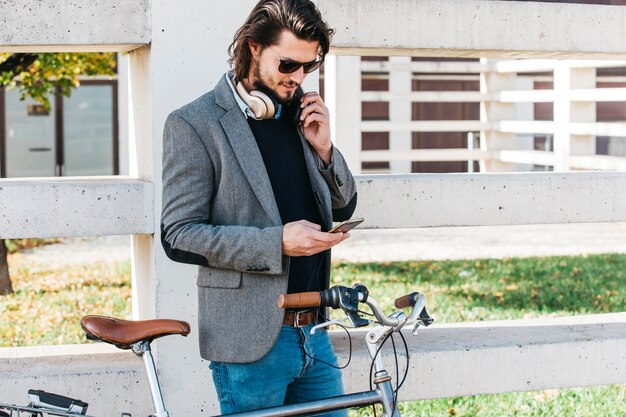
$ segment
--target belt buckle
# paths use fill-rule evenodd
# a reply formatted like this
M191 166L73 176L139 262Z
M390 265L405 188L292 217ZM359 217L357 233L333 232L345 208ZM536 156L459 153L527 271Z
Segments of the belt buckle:
M303 310L299 311L296 311L294 314L294 319L293 326L296 327L302 327L299 322L300 322L300 314L310 312L310 310Z

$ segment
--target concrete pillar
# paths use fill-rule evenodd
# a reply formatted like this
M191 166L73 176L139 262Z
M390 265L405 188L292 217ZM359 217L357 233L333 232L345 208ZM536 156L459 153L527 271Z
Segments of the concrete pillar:
M555 93L554 108L554 122L555 126L554 141L554 146L555 162L554 171L569 171L570 167L569 158L571 153L570 149L571 145L569 128L569 124L571 120L571 103L568 97L571 83L571 69L566 61L559 61L555 67L554 72L554 89Z
M359 56L333 56L326 56L324 69L325 91L325 101L330 111L331 133L333 141L341 150L352 173L361 174L361 160L360 156L362 147L361 131L360 127L361 121L361 73L360 64L361 60Z
M596 88L596 68L572 68L570 74L570 89L587 89ZM596 122L596 102L570 102L570 116L572 122ZM570 140L570 151L572 155L596 155L596 137L593 135L571 135Z
M526 102L519 103L515 103L515 120L523 120L527 121L534 120L534 103ZM516 134L514 149L525 150L530 151L534 149L534 134ZM530 77L521 77L517 76L515 81L517 90L523 91L534 90L534 80ZM516 171L532 171L533 165L531 164L516 164Z
M504 90L514 90L516 86L516 81L517 75L514 73L500 73L485 71L480 74L480 92L487 95L495 93ZM482 123L492 123L504 120L514 120L516 116L516 105L512 103L503 103L495 101L482 101L480 107L480 118ZM515 149L516 141L516 135L512 133L506 133L498 131L494 129L481 130L481 146L482 150L490 150ZM486 171L511 171L515 170L515 165L494 160L487 160L484 165ZM487 59L483 58L480 63L488 63Z
M146 46L130 52L128 73L129 99L128 107L130 111L128 116L129 134L129 175L153 182L159 177L154 171L153 156L154 148L159 146L159 141L153 141L152 133L151 114L152 104L150 100L151 95L150 72L150 47ZM132 303L134 319L149 319L155 317L155 279L154 262L155 256L152 236L146 235L133 235L131 239L131 251ZM155 207L155 215L158 219L159 210ZM157 190L155 183L155 193L160 191L160 183Z
M160 215L162 186L161 177L162 138L164 121L170 112L209 91L227 69L227 49L234 34L256 2L252 0L224 3L218 8L211 2L154 0L152 4L152 32L151 45L132 52L130 56L131 80L131 174L154 182L155 233L153 237L133 237L133 260L134 318L158 317L186 320L191 324L192 333L186 338L175 336L160 339L155 343L154 352L166 404L171 415L211 415L219 412L207 361L201 360L198 349L196 267L174 263L167 258L160 245Z
M555 171L570 171L569 159L570 155L595 155L596 150L595 135L572 135L569 130L571 122L596 122L596 111L595 102L571 102L570 97L570 90L574 89L595 88L596 82L595 78L596 72L595 68L571 68L568 61L560 61L554 71L554 80L555 100L554 104L555 138L554 147L556 160Z
M118 92L118 110L117 115L118 119L119 157L118 155L119 167L119 175L129 175L129 112L130 114L129 105L130 101L129 96L129 54L117 53L118 72L117 76Z
M411 57L389 57L391 68L389 75L389 91L392 93L406 93L412 91L412 74L410 69ZM390 122L407 123L411 121L411 100L395 99L389 102L389 118ZM412 138L411 131L406 131L394 130L390 132L390 142L389 146L391 151L410 151L412 148ZM390 161L390 173L411 173L411 161ZM394 69L394 64L404 64L396 69Z

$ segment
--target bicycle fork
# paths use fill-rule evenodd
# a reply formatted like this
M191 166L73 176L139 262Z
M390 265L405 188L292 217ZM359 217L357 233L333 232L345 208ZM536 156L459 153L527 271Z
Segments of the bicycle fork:
M374 378L374 382L376 385L376 390L380 395L383 408L383 413L380 417L400 417L397 405L397 399L394 393L391 381L392 378L384 368L382 361L380 349L380 344L389 333L393 332L393 328L381 326L372 329L367 333L366 340L366 345L369 353L374 362L374 367L375 371Z

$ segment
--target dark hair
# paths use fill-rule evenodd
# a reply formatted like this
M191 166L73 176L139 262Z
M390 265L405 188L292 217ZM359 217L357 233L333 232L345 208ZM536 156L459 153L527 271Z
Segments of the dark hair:
M252 63L252 54L249 47L249 42L254 41L265 47L276 44L282 31L288 30L298 38L310 42L319 41L319 55L323 59L329 50L331 37L335 32L322 19L319 11L310 0L261 0L256 5L241 28L236 33L233 41L228 50L230 56L228 63L234 68L237 79L243 79L247 77Z

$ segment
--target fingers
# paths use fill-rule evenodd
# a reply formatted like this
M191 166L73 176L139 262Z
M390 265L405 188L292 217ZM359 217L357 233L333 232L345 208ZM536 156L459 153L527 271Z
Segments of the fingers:
M301 101L301 107L304 108L315 102L318 102L324 104L323 99L322 101L321 97L318 92L307 92L302 96Z
M320 225L304 220L286 224L283 231L283 253L289 256L309 256L329 249L341 242L349 237L349 233L334 233L322 232Z
M291 223L295 223L300 224L306 227L319 231L321 230L321 226L317 224L304 219L301 220L299 220Z
M301 124L305 138L313 147L325 164L329 164L332 156L330 152L332 145L330 137L330 123L329 112L324 102L317 92L309 92L304 95L301 100L302 113L300 117Z
M321 98L318 93L307 93L307 95L303 96L301 103L301 107L303 108L302 113L300 119L302 121L307 125L313 120L308 117L316 114L324 116L324 119L314 119L317 121L321 121L328 120L328 109Z
M320 123L328 123L329 119L329 115L327 109L318 104L313 104L303 109L300 119L303 123L305 127L314 121Z
M322 232L320 231L315 233L311 234L311 238L319 242L326 243L334 245L342 241L344 233L340 232L334 233Z

